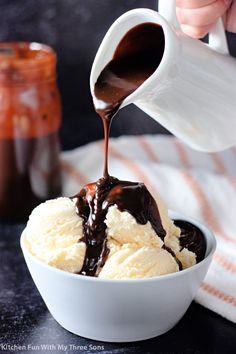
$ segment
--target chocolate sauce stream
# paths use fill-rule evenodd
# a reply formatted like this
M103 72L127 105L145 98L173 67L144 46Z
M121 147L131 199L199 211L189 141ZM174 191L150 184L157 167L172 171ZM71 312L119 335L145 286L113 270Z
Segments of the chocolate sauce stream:
M120 211L127 211L134 217L139 224L145 224L150 222L157 235L163 240L166 234L162 224L157 204L151 194L143 183L125 181L121 181L108 175L108 152L109 132L112 119L117 112L124 99L138 88L156 69L160 63L164 52L164 35L161 27L152 23L144 23L133 28L127 33L120 42L114 54L113 58L102 71L97 80L94 92L97 101L102 104L103 109L95 107L103 122L105 141L105 152L104 171L103 178L100 178L97 182L86 185L73 199L76 205L77 213L83 220L83 237L80 241L86 243L86 250L84 263L80 274L91 276L97 276L106 261L109 251L107 244L107 239L105 219L110 206L116 205ZM195 249L194 237L193 242L188 243L188 231L191 227L185 228L181 223L184 234L181 240L181 246L193 249ZM167 250L175 259L181 271L182 265L171 249L163 245L163 249ZM198 230L195 230L196 240L199 240Z
M162 27L153 23L144 23L134 27L129 31L125 35L121 40L116 49L112 59L105 67L100 74L95 85L94 92L97 101L102 102L103 109L95 105L95 109L103 121L105 140L105 150L104 173L104 177L108 178L108 140L110 125L112 119L119 109L124 99L132 93L148 78L152 75L159 65L162 59L164 51L164 35Z
M104 167L103 176L106 180L107 179L109 178L108 167L108 158L109 140L109 135L111 123L111 120L103 119L102 118L103 123L104 133L104 157L105 155L104 162Z

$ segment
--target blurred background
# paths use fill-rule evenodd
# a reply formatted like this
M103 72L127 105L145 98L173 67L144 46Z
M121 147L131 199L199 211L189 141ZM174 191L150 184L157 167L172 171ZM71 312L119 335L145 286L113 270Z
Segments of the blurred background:
M63 118L61 132L61 143L64 150L71 149L97 139L103 138L102 124L94 112L89 87L89 78L91 66L98 47L106 32L115 19L123 13L133 8L142 7L157 9L158 2L154 0L119 0L115 1L107 0L8 0L0 0L0 41L36 41L50 45L56 50L58 57L58 83L61 94L63 106ZM111 132L112 137L126 134L145 134L168 133L167 131L134 106L130 106L119 113L119 118L114 120ZM231 54L236 56L236 35L228 34Z

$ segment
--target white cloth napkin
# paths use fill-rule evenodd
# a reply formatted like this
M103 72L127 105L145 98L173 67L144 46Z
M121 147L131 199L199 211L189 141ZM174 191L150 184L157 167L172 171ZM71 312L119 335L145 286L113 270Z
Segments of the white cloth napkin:
M123 137L116 139L110 139L109 158L109 170L111 175L123 179L144 182L152 193L158 193L166 203L169 208L186 214L203 222L213 231L217 239L217 249L208 273L195 299L200 304L212 310L235 323L236 321L236 147L223 152L209 154L197 152L187 147L174 137L157 135L155 136ZM89 182L97 180L102 174L104 154L103 154L103 141L97 141L69 152L62 152L61 161L63 176L64 195L70 196L78 192L81 186Z

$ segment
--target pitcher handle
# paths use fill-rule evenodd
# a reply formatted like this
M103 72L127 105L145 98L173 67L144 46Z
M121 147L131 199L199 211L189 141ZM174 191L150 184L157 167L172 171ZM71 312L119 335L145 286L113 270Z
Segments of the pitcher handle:
M160 14L162 16L173 26L178 29L180 27L176 14L176 0L159 0L158 3L158 11Z
M229 50L227 40L223 22L222 18L219 18L216 23L215 25L209 33L209 46L213 49L223 54L229 54Z
M229 54L228 44L222 18L219 18L216 23L215 25L209 33L209 46L213 49L223 54ZM158 10L161 15L173 26L178 29L180 28L179 22L178 22L176 14L176 0L159 0L158 3Z

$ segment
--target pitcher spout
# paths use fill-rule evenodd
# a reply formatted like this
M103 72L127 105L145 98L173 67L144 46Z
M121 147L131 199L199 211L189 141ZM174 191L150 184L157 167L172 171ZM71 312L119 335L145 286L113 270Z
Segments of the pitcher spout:
M94 103L96 107L105 105L95 97L94 90L95 85L100 74L106 65L111 61L116 50L121 40L132 28L145 23L152 23L158 25L163 29L164 37L167 33L169 37L176 37L175 33L171 27L164 18L155 11L148 9L144 9L135 9L127 12L117 19L110 28L104 38L99 48L93 63L90 78L90 88ZM165 79L169 66L169 57L174 55L179 49L176 40L173 40L170 47L169 42L164 44L163 56L162 59L154 73L147 79L133 92L122 101L120 108L122 108L131 103L134 103L142 98L154 89L158 91L158 85L161 90L162 83ZM158 47L158 40L157 45Z

